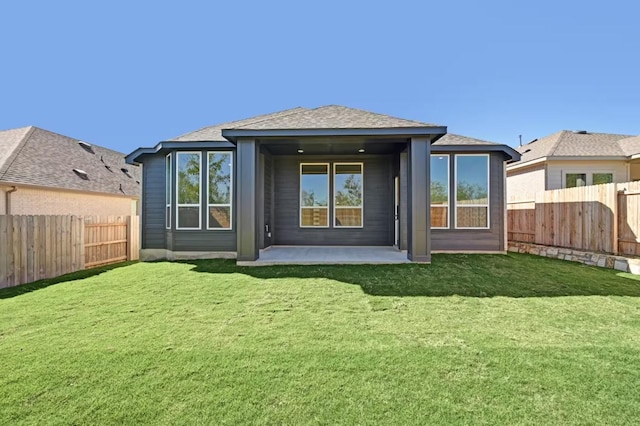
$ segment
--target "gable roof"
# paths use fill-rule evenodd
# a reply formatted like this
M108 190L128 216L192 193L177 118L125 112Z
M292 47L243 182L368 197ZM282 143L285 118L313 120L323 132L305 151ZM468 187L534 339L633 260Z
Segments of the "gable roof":
M442 127L435 125L412 120L408 120L358 109L335 105L329 105L311 109L300 107L232 122L224 123L200 129L169 140L170 141L224 141L228 140L223 136L223 130L273 130L350 129L391 129L437 127Z
M447 133L431 145L433 146L448 145L501 145L501 144L473 138L455 134Z
M535 140L515 149L522 154L521 161L512 164L512 166L547 157L624 157L628 155L619 142L624 139L630 137L630 135L613 134L605 133L587 133L562 130L551 135Z
M0 182L85 191L139 197L141 176L139 167L126 164L122 153L98 146L89 144L81 145L79 140L35 127L30 127L0 131ZM87 180L82 177L82 172L86 173ZM123 167L128 173L123 172Z

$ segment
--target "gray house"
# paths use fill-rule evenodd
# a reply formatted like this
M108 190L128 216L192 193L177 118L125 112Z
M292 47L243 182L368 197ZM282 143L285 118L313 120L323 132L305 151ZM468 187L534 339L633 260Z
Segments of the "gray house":
M393 247L406 252L406 259L416 262L430 262L432 252L505 252L505 163L519 160L520 154L510 147L447 133L446 127L393 117L340 106L325 106L316 109L297 108L204 128L158 144L154 147L138 149L126 157L127 162L143 166L142 225L142 258L233 257L240 261L257 261L263 249L273 246L370 246Z

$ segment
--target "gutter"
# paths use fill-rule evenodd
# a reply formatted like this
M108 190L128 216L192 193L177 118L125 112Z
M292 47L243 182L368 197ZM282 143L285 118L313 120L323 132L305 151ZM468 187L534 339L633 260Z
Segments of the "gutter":
M11 194L15 192L17 192L18 188L14 185L11 190L5 191L6 203L5 202L6 210L6 214L7 216L11 214Z

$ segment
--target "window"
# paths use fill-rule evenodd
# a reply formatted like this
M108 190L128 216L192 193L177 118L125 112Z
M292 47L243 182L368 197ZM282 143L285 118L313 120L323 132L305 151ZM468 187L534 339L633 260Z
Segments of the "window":
M201 156L200 152L177 152L177 182L176 180L177 205L176 215L177 229L201 229Z
M586 186L586 173L567 173L565 176L565 188L569 188Z
M334 163L334 226L345 228L358 228L363 226L363 163Z
M449 228L449 222L449 155L437 155L431 155L430 161L431 179L430 189L431 197L430 206L431 228Z
M208 184L208 210L207 229L231 229L232 213L231 201L232 199L232 152L208 152L208 159L207 180Z
M300 227L329 227L329 208L328 204L329 198L329 163L318 163L310 164L300 163Z
M165 219L166 229L171 229L171 154L166 155L165 176L165 186L166 200Z
M462 154L456 156L456 180L455 195L456 201L456 228L484 229L489 228L489 155L483 154Z
M613 174L611 173L593 173L592 177L593 185L605 184L612 183L613 181Z

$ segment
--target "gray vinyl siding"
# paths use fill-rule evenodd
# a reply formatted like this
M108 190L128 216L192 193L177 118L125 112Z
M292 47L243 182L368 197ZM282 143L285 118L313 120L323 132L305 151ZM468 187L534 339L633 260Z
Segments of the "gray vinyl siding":
M432 245L432 250L471 251L504 251L504 222L505 218L504 205L504 158L502 153L491 153L490 158L490 228L479 230L454 229L455 222L454 209L456 204L452 203L449 214L451 229L432 229L431 233ZM449 200L453 200L454 177L453 168L455 164L454 153L450 153L450 185L451 191Z
M143 170L142 237L143 241L142 248L149 249L161 248L176 251L218 251L231 252L236 251L236 219L235 196L232 202L232 230L206 230L207 211L206 204L207 200L206 151L202 151L202 198L201 202L202 230L166 230L165 225L165 160L167 152L143 157ZM172 224L175 228L175 194L173 194L172 213ZM175 191L176 173L172 173L172 190ZM175 151L172 152L173 169L175 172ZM234 175L233 182L235 195L236 180L234 163Z
M142 249L161 249L165 248L165 155L149 155L143 157L142 202Z
M361 245L368 246L393 245L393 155L382 156L335 156L331 157L319 156L274 156L274 192L275 202L274 219L275 245ZM299 166L300 162L364 162L364 227L355 229L325 228L300 228L299 201ZM328 221L333 222L333 209L331 205ZM333 194L333 188L331 188L330 199Z

